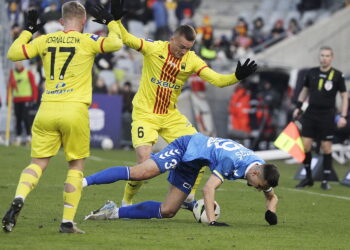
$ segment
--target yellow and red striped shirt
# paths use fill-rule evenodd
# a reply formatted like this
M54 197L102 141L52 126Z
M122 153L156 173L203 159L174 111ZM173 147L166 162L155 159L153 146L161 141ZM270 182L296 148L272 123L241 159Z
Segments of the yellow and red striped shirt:
M129 34L120 21L118 21L122 36L123 43L132 48L141 52L144 56L142 74L139 88L134 98L133 103L134 107L140 111L148 113L159 114L167 114L175 110L178 98L187 79L195 72L203 79L214 85L221 87L227 86L238 82L235 74L225 75L217 73L208 67L207 64L192 51L187 52L181 59L174 57L170 51L170 43L166 41L156 41L141 39Z

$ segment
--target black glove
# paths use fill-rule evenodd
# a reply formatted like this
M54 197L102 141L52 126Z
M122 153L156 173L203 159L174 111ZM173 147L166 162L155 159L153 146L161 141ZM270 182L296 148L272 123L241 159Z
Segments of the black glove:
M271 225L276 225L277 223L277 217L276 213L273 212L269 210L267 210L265 214L265 220Z
M229 225L225 223L215 222L217 221L213 221L209 223L209 226L229 226Z
M99 4L91 8L89 12L95 18L93 21L98 23L108 25L108 23L114 20L114 16L106 9L103 6Z
M245 78L254 73L257 69L257 65L254 60L253 62L252 60L251 63L249 57L244 63L242 66L239 60L238 62L235 74L237 79L240 80L244 79Z
M27 14L27 22L24 29L32 33L33 34L41 28L45 23L37 24L38 19L39 15L38 11L34 9L30 10L29 10Z
M124 10L123 11L124 1L125 0L111 0L111 12L113 15L115 20L119 20L128 12Z

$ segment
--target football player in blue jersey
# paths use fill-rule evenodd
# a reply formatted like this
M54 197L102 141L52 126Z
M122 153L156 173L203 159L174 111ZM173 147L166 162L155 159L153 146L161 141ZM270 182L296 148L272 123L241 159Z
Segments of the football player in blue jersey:
M106 169L84 178L83 183L84 187L91 185L112 183L121 180L147 180L163 173L169 171L168 180L170 184L170 189L164 202L148 201L125 207L118 208L114 202L109 201L99 209L92 212L84 218L94 220L104 220L121 218L138 219L163 218L170 218L174 216L180 208L190 191L202 166L209 166L212 173L203 189L206 212L210 226L229 226L225 223L216 222L214 211L215 191L224 181L224 179L230 180L243 179L247 179L247 185L256 188L264 193L266 200L266 206L265 219L271 225L277 224L277 218L276 211L278 199L272 188L277 186L280 177L277 167L272 164L267 164L252 151L246 148L233 140L209 137L199 133L196 134L184 136L177 139L170 144L160 152L152 155L151 158L142 163L132 167L119 166Z

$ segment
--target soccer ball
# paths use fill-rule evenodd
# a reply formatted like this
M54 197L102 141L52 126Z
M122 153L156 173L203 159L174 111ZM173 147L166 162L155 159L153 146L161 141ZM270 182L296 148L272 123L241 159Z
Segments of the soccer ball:
M209 223L206 213L204 203L204 199L199 199L195 204L193 209L193 213L194 217L198 223ZM216 221L219 218L220 214L220 208L219 204L215 201L214 209Z
M111 150L114 146L114 145L113 141L109 138L105 138L101 141L101 145L102 149L107 150Z

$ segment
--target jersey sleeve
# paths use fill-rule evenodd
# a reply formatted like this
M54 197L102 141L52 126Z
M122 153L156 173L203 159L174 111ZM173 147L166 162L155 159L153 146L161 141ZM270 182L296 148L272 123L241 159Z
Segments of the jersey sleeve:
M91 50L94 53L104 53L117 51L121 48L123 44L122 43L121 34L119 26L116 21L113 21L108 24L108 28L109 32L107 37L101 37L97 35L93 34L88 34L86 35L90 36L88 40L90 44L89 45L87 49Z
M125 28L121 22L122 21L117 21L121 32L122 38L123 43L129 47L135 50L140 52L145 55L149 54L152 52L156 45L153 41L149 40L142 39L135 36L129 33Z
M224 179L231 179L230 177L231 175L232 169L232 161L229 159L227 158L222 161L221 160L212 172L215 176L216 176L222 181L220 182L224 182Z
M346 92L347 90L346 91L346 86L344 76L340 71L339 82L339 92Z
M194 54L192 61L194 65L193 70L199 77L213 85L217 86L222 88L223 87L229 86L238 82L239 80L236 78L235 73L227 75L223 74L220 74L211 69L203 60L196 55Z
M9 49L7 54L7 58L12 61L18 61L32 58L38 55L39 55L41 50L44 46L42 46L43 39L45 39L45 35L39 37L33 40L29 43L30 39L32 38L32 34L28 31L23 31L20 35L12 44Z

